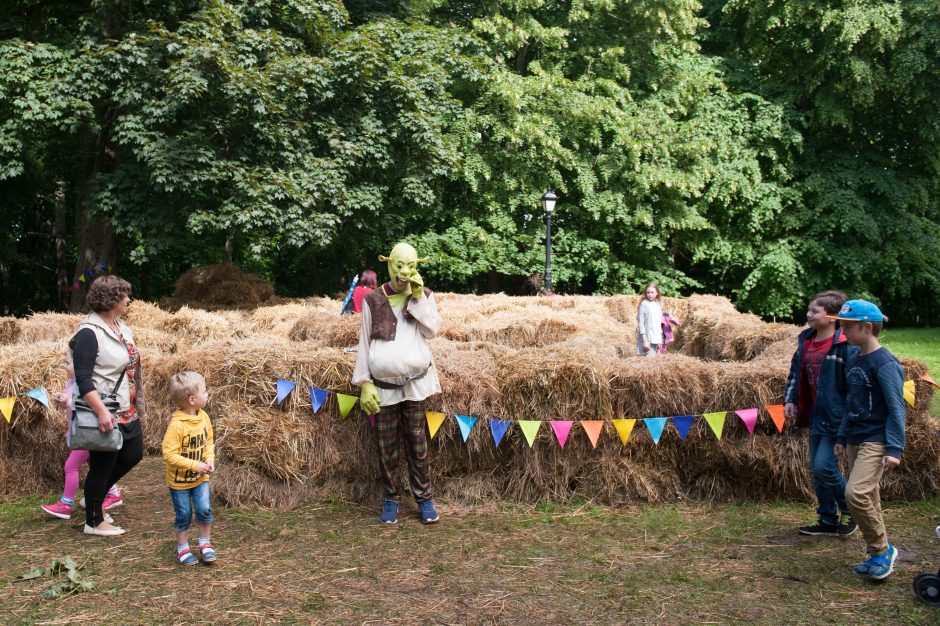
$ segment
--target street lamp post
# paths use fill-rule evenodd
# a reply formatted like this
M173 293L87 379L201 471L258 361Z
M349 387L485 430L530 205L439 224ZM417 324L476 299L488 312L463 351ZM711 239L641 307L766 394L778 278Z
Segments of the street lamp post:
M543 209L545 213L546 225L546 251L545 274L545 288L546 292L551 292L551 217L558 199L552 189L548 188L541 198Z

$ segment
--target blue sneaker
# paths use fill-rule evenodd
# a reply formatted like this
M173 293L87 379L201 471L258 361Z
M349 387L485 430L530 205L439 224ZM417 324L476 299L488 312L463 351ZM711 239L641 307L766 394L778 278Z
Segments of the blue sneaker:
M869 575L871 566L872 566L877 555L872 555L864 562L857 566L853 568L853 572L859 575Z
M893 572L893 565L898 555L897 549L890 543L887 549L884 553L873 556L873 562L869 569L868 575L875 580L881 580L886 578Z
M399 502L394 500L385 500L380 518L380 523L393 525L398 523L398 518Z
M429 499L417 501L420 511L421 522L425 524L431 524L436 522L439 520L439 516L436 511L431 500Z

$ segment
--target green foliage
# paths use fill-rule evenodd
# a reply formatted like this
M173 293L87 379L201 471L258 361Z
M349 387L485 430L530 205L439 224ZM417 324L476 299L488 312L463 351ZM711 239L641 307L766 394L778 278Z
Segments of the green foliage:
M659 280L667 293L714 292L730 295L741 307L766 316L788 317L818 288L837 287L879 299L896 318L935 322L940 295L939 123L940 0L830 2L727 0L425 0L377 2L323 0L99 1L90 4L16 2L0 10L0 216L3 310L56 306L55 277L67 273L62 260L89 254L83 228L92 219L112 225L119 266L153 298L167 292L179 270L231 256L243 266L275 279L282 294L337 292L397 239L408 238L433 259L424 272L432 289L512 289L544 270L544 220L538 198L551 185L561 197L553 222L553 287L586 294L637 291L646 280Z
M96 586L93 582L84 580L80 573L84 566L76 564L68 555L60 559L55 559L49 567L36 567L28 572L16 577L13 581L25 581L48 576L54 578L64 574L65 578L58 580L43 591L40 595L43 600L57 599L84 592L94 590Z

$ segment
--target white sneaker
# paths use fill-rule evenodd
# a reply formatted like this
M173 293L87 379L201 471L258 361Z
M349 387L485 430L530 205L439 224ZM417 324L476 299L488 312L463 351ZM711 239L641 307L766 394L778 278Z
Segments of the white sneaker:
M94 528L86 524L84 526L84 534L99 536L115 536L124 534L126 532L123 528L115 527L108 529Z

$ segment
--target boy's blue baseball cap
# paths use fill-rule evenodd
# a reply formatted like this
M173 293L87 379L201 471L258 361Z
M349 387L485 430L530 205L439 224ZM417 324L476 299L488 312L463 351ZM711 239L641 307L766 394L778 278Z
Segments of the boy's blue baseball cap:
M847 300L841 308L838 315L827 315L828 318L837 320L850 321L875 322L884 322L885 318L879 308L874 304L865 300Z

